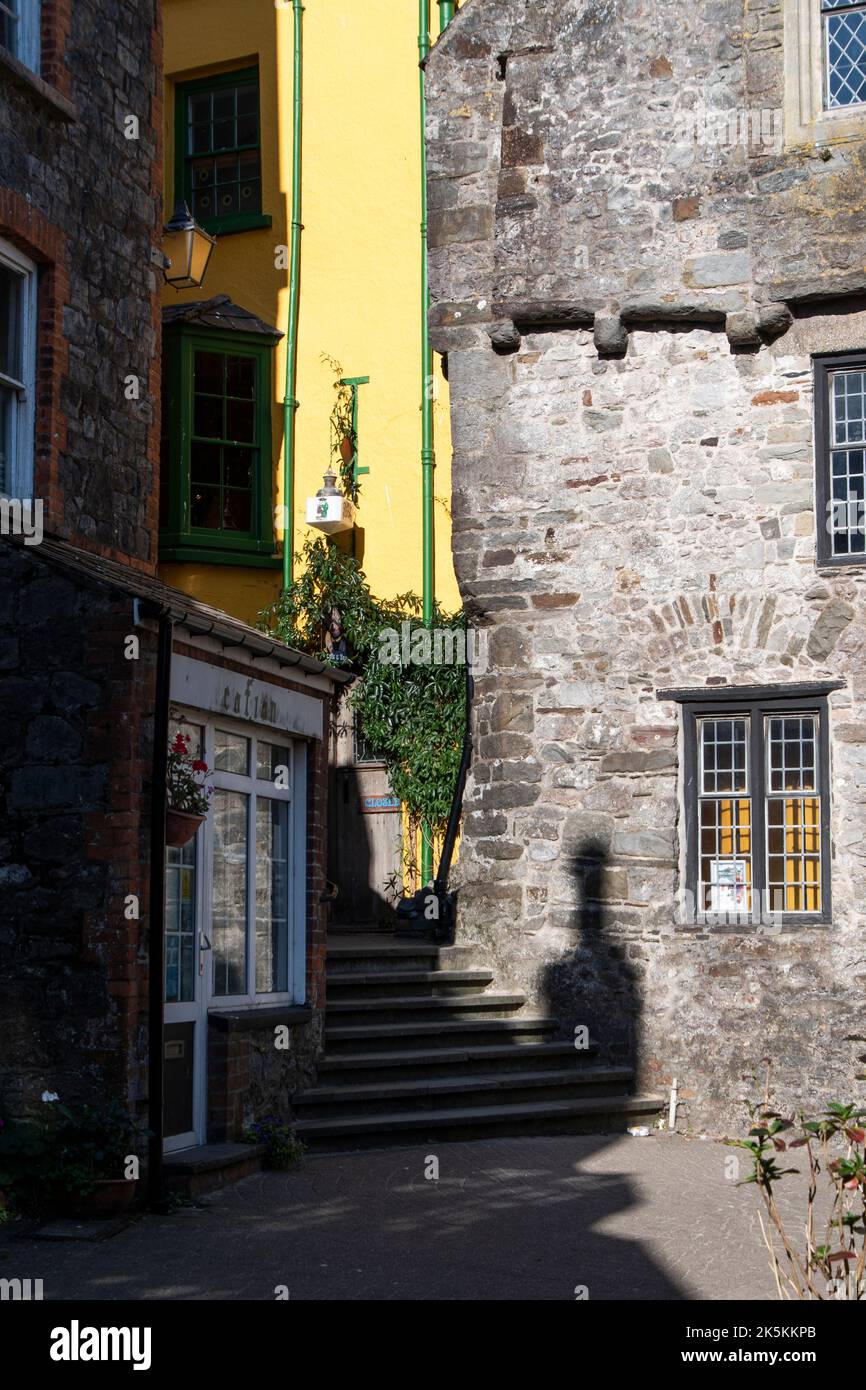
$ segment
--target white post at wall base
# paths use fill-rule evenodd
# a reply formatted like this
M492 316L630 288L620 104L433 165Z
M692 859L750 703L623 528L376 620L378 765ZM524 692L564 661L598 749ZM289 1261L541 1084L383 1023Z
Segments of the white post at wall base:
M673 1078L670 1095L670 1102L668 1122L668 1127L669 1131L674 1131L676 1123L676 1114L678 1093L677 1088L677 1079Z

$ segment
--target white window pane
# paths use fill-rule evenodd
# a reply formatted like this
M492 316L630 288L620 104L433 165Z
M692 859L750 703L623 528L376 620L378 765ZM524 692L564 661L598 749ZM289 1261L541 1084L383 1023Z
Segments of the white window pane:
M216 789L212 801L214 833L213 862L213 926L214 994L218 996L240 995L246 993L247 885L248 838L248 798L245 794Z
M19 383L23 381L22 342L22 325L25 277L0 262L0 373Z
M290 766L290 753L288 747L259 740L257 744L256 767L256 774L258 779L263 781L274 782L279 773L281 785L288 786L287 772Z
M217 730L215 736L214 767L216 771L228 772L245 776L249 770L249 739L244 737Z
M166 856L165 988L166 1002L187 1002L195 999L195 931L196 840L180 848L167 847Z
M13 466L15 447L15 431L17 408L17 393L0 385L0 494L7 494L11 491Z
M259 797L257 801L256 826L256 993L285 992L288 988L289 806L288 802Z
M21 26L20 21L19 0L3 0L0 4L0 43L14 55L20 57L21 42L20 37Z

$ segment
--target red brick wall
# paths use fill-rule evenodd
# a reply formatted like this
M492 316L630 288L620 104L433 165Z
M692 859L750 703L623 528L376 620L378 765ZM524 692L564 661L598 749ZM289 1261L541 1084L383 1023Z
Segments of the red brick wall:
M46 529L51 529L52 520L62 515L62 503L58 490L58 457L66 447L66 419L60 407L61 382L68 365L68 344L62 330L63 307L70 299L70 289L66 242L63 233L34 208L22 195L0 187L0 236L15 245L42 268L38 295L35 462L35 495L45 503Z
M72 0L42 0L40 18L41 74L44 81L52 85L65 96L69 98L71 91L71 76L66 64L66 42L72 27Z

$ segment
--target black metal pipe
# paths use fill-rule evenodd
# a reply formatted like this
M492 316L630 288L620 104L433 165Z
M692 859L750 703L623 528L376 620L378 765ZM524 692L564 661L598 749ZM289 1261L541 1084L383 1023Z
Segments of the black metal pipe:
M158 1206L163 1202L164 996L165 885L165 835L167 796L167 772L173 621L167 613L160 612L159 621L153 724L153 749L151 803L149 926L148 1071L148 1104L149 1128L147 1197L150 1207Z
M433 890L437 897L444 894L447 890L448 879L461 816L466 779L471 761L472 749L472 735L471 724L474 683L469 664L467 659L466 674L466 719L463 748L456 784Z

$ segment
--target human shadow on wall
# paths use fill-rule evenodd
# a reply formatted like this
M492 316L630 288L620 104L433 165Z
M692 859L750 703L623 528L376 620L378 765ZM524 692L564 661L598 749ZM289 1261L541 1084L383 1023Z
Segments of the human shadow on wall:
M622 892L605 843L600 838L586 837L572 853L568 874L573 885L573 902L566 923L574 931L574 947L545 968L542 981L543 998L550 1012L570 1038L578 1027L587 1026L592 1044L598 1047L597 1061L630 1066L638 1073L641 1002L638 987L639 964L631 960L621 912L614 914L608 904Z

